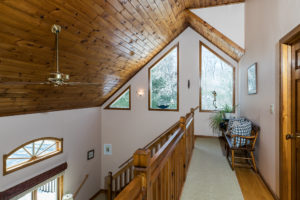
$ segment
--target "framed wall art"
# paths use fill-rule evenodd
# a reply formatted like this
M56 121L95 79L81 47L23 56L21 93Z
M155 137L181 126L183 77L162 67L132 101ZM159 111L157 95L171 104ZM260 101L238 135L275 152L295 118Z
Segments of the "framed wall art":
M255 63L249 67L248 68L247 74L248 88L248 93L249 95L256 94L257 94L257 63Z

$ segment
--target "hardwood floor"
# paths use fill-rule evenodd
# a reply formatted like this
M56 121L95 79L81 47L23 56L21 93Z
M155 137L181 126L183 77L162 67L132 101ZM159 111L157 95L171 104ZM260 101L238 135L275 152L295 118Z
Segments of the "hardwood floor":
M274 200L274 198L269 190L259 175L249 168L246 168L236 167L235 170L238 181L243 194L244 200ZM223 153L224 157L226 155L225 148L225 141L221 138L219 138L220 144L222 148Z
M244 198L244 200L274 200L273 196L272 195L258 174L255 173L252 169L244 168L236 168L235 171L236 171L236 175L240 185Z

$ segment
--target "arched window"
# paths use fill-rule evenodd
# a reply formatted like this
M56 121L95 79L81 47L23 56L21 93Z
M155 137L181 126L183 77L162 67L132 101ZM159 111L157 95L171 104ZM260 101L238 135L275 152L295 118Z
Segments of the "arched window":
M63 152L63 139L54 138L50 137L45 137L47 138L41 138L34 140L28 142L22 145L10 152L10 153L3 156L4 171L3 172L4 175L8 174L12 172L33 164L42 160L46 159Z

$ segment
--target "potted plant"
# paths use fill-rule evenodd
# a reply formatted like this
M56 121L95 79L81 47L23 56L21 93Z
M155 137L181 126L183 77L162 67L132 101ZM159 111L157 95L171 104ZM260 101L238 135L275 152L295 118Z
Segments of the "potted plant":
M220 128L221 123L225 122L226 120L230 119L230 116L234 110L237 106L237 105L233 107L233 108L226 104L222 109L218 111L209 118L210 122L210 126L214 132L218 132L218 131Z

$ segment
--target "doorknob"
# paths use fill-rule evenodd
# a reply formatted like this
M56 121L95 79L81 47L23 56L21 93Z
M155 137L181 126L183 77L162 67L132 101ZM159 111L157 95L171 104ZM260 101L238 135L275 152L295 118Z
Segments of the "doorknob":
M293 139L300 138L300 135L296 135L288 134L286 136L286 140Z

